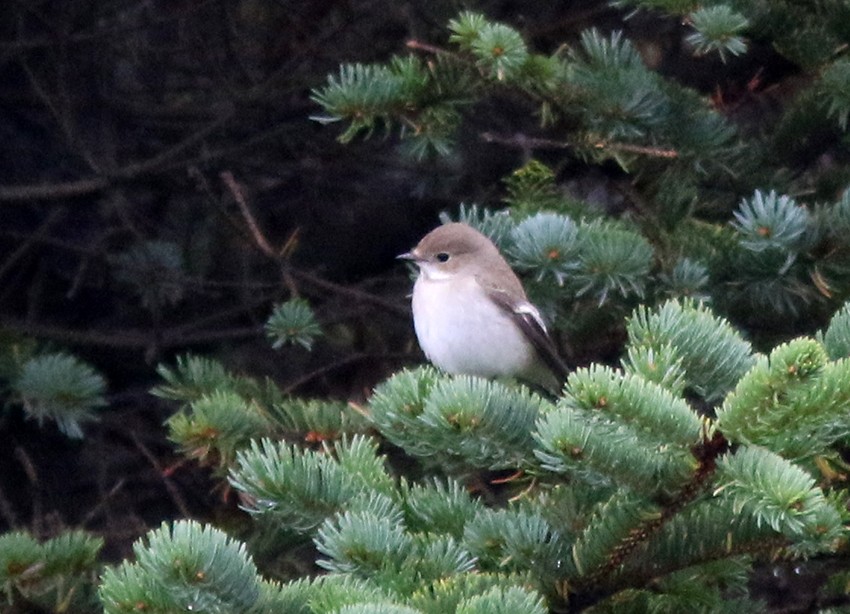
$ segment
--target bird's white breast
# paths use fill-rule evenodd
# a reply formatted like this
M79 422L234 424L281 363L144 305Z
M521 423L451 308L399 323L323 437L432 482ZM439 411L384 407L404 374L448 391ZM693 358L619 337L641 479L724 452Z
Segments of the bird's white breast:
M423 350L430 361L440 368L450 373L461 373L489 377L519 375L530 369L535 360L534 349L507 313L492 301L472 276L463 277L435 278L423 273L418 278L414 286L412 303L416 335Z

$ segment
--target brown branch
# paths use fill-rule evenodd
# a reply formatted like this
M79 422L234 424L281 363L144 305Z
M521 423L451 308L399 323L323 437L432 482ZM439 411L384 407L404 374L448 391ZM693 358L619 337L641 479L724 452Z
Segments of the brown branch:
M69 198L101 191L110 185L109 179L105 177L90 178L54 183L7 185L0 185L0 202L31 201Z
M192 515L182 495L152 452L145 446L136 433L131 431L130 435L137 448L148 461L161 479L169 495L182 516L191 519Z
M127 479L122 477L118 479L112 488L106 493L100 497L98 501L80 522L80 526L88 526L101 512L112 499L114 499L115 495L123 489L126 484Z
M411 314L409 307L403 306L364 291L339 284L326 280L311 273L286 266L287 272L300 281L316 288L349 298L356 301L374 305L389 313L405 318L409 318Z
M593 144L594 148L601 149L646 155L653 157L672 159L679 157L678 151L671 149L667 149L624 143L609 142L603 140Z
M27 202L41 200L69 198L101 191L117 182L133 180L145 175L166 170L170 164L178 155L216 131L233 117L234 112L229 112L215 119L170 147L151 158L139 162L131 163L114 171L99 176L63 182L34 184L0 185L0 202Z
M36 230L31 235L27 235L23 242L17 249L13 251L2 265L0 265L0 278L4 277L9 270L28 252L33 245L43 240L47 237L47 231L62 213L62 211L57 209L51 212Z
M0 41L0 56L7 57L31 51L68 45L89 43L107 38L113 38L120 37L125 38L154 26L185 20L216 0L204 0L190 3L179 12L169 7L169 11L160 11L149 17L140 25L127 26L123 23L119 13L113 24L105 24L98 22L93 30L84 30L68 33L58 31L52 27L53 33L47 36L35 36L25 39L20 38L13 41ZM25 6L25 2L20 2L21 7ZM31 10L28 5L25 10Z
M31 519L32 517L31 531L37 536L45 536L45 520L43 510L43 503L41 493L41 486L37 468L24 447L19 445L15 447L14 455L22 467L27 478L31 486L33 494L31 505Z
M18 528L18 524L14 509L11 503L5 495L1 484L0 487L0 516L5 520L8 527L13 530Z
M158 335L149 329L128 329L109 331L77 330L56 326L28 322L18 319L5 317L0 322L0 327L27 335L60 341L68 344L102 346L126 349L164 349L216 341L248 338L263 334L262 326L255 326L227 329L215 329L193 333L185 332L183 326L162 330Z
M362 361L389 360L411 361L417 358L417 356L405 353L395 354L385 354L355 353L318 368L306 374L287 384L284 389L285 394L292 394L299 388L316 379L337 370Z
M220 176L231 193L237 204L251 234L252 239L261 252L270 258L278 261L280 257L278 253L271 245L260 228L248 205L242 189L230 171L221 171Z
M484 141L508 146L523 150L546 149L574 149L581 146L576 143L543 138L531 137L522 133L511 135L502 135L488 131L480 134L480 138ZM591 145L596 149L607 150L638 154L669 159L677 158L679 154L677 150L600 140Z
M704 438L701 443L693 447L692 453L700 461L691 478L679 491L676 498L664 505L661 514L644 522L633 528L625 538L614 548L605 564L592 573L580 580L582 586L591 586L603 583L621 567L628 557L634 553L640 545L644 544L689 503L695 499L715 473L719 456L728 450L728 443L721 433L716 432L711 439Z
M446 50L435 46L412 39L413 40L409 40L404 44L410 49L419 50L429 52L427 53L440 54L447 53Z
M480 134L480 138L484 141L490 143L495 143L512 147L523 150L536 149L567 149L576 148L575 144L565 141L560 141L542 138L530 137L522 133L517 133L513 135L502 135L492 132L487 131Z

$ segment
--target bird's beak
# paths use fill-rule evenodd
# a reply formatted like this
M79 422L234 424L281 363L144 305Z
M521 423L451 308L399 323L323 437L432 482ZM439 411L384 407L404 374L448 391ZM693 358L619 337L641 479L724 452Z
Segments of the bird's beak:
M411 261L415 263L419 262L422 259L413 251L412 251L397 255L396 259Z

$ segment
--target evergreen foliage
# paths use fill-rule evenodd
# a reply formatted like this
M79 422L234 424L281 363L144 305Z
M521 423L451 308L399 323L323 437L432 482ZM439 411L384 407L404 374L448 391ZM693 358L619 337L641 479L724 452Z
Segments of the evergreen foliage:
M233 463L235 453L253 441L271 436L318 441L345 433L363 432L367 429L366 419L342 403L326 400L312 400L286 396L269 380L260 381L250 377L230 373L217 361L199 356L184 356L177 359L175 366L159 365L158 372L165 382L151 390L154 395L181 402L182 408L166 421L170 438L186 455L226 472Z
M160 314L163 309L176 305L184 298L186 284L183 260L180 247L173 242L159 241L147 241L142 243L136 244L112 257L112 262L116 269L116 279L129 288L139 297L141 305L154 314Z
M745 447L721 458L718 464L719 484L715 492L722 492L731 498L736 511L749 512L756 520L757 525L764 524L789 538L797 549L813 553L834 547L830 542L844 537L845 530L842 526L842 515L815 484L815 480L802 469L768 450L756 447Z
M850 357L850 303L843 306L833 317L825 331L818 336L830 358L834 360Z
M247 512L299 537L313 539L319 555L316 563L330 574L319 582L297 581L266 589L256 606L283 603L303 612L374 611L499 611L503 608L556 608L588 592L598 593L594 609L602 612L626 602L632 607L726 608L755 606L746 596L746 570L761 556L809 556L833 551L846 541L844 499L821 488L804 460L831 454L829 449L844 437L844 359L832 360L818 340L799 338L761 357L724 321L704 306L685 299L637 310L627 325L630 333L627 371L598 365L574 371L555 405L515 386L463 376L445 376L429 367L401 371L378 387L369 405L370 422L385 436L428 467L469 479L470 472L520 466L529 475L515 478L515 501L495 508L465 491L456 479L395 480L373 439L354 434L315 449L266 439L249 443L236 453L229 476ZM141 568L174 555L158 535L148 548L165 548L162 553L137 554L139 561L104 575L102 599L134 583L159 595ZM682 395L689 389L718 404L716 421L700 415ZM650 577L657 578L651 591L639 587Z
M727 397L718 412L717 425L728 438L766 446L788 458L800 458L820 450L848 435L847 407L850 400L850 364L845 358L831 363L823 347L816 340L801 338L775 348L768 357L761 357Z
M28 416L37 420L40 424L47 420L55 421L61 432L72 438L83 438L81 423L96 418L95 410L106 405L105 395L106 383L102 376L91 367L72 355L60 352L37 355L29 359L23 364L17 377L12 384L14 391Z
M455 470L465 467L487 467L493 469L512 467L528 462L532 444L531 432L535 419L551 405L546 400L524 389L473 377L444 378L431 367L422 367L415 370L404 370L377 387L371 402L371 416L375 425L387 439L404 448L409 453Z
M106 613L147 611L161 613L181 611L198 611L216 613L239 611L247 612L258 601L260 592L257 571L243 544L236 543L219 530L204 526L192 521L179 521L170 526L165 524L148 535L147 543L137 542L134 546L136 561L123 563L116 568L107 568L103 575L100 588L100 597Z
M689 15L689 21L695 32L686 38L697 54L704 54L715 52L725 61L727 53L738 56L747 50L746 42L739 34L747 28L749 24L747 19L742 15L733 11L730 6L720 5L700 8Z
M466 476L474 468L523 467L534 480L520 479L515 488L524 489L515 502L495 510L460 489L458 481L433 479L415 482L393 480L373 441L359 436L314 450L265 440L239 453L230 479L251 514L272 518L290 531L313 537L320 556L318 564L339 578L355 577L386 592L354 593L335 607L408 608L423 612L462 611L468 607L494 608L547 602L550 607L589 590L606 591L595 607L604 612L615 603L630 603L634 607L726 607L746 605L745 572L759 554L806 556L835 550L845 539L843 504L817 486L808 466L793 461L825 453L845 434L827 412L804 410L834 398L835 407L847 407L836 387L823 385L828 370L841 368L817 341L803 338L777 348L768 356L757 356L726 322L692 301L668 301L654 309L640 308L630 321L630 358L627 372L599 365L573 372L555 406L518 388L468 377L441 375L429 366L400 372L378 387L369 406L371 419L382 434L433 468ZM686 389L701 391L704 399L726 398L714 421L700 416L682 395ZM763 405L770 419L781 420L779 397L800 414L779 427L751 415ZM653 592L632 587L635 581L660 575ZM480 580L471 593L456 583L470 574ZM707 376L698 387L687 379L692 371ZM807 452L782 458L781 454L800 448ZM696 347L700 353L689 354L678 349Z
M668 300L655 310L642 307L635 310L627 324L630 348L652 348L658 357L670 352L664 363L674 363L681 372L687 389L709 402L715 402L726 394L750 366L754 360L751 347L728 322L716 316L705 306L689 301ZM631 370L638 370L639 364L630 363ZM654 378L651 371L646 377Z
M0 599L11 607L19 607L22 611L28 606L34 608L39 607L59 612L91 607L95 601L91 588L92 580L97 571L97 559L104 540L80 531L70 531L41 543L24 531L14 531L0 535Z
M300 345L307 350L311 349L314 339L321 334L321 329L308 303L302 299L292 299L277 307L266 322L266 330L268 335L273 341L273 347L277 349L285 344L291 343Z

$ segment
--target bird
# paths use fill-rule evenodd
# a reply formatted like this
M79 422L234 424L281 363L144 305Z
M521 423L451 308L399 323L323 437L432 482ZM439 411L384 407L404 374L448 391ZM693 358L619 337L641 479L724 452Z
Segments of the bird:
M447 373L471 375L487 378L513 377L541 388L552 394L558 394L569 371L558 353L538 309L529 301L521 282L495 244L486 236L467 224L456 222L442 225L425 235L413 249L397 257L415 264L419 269L412 293L412 308L415 332L420 346L431 363Z

